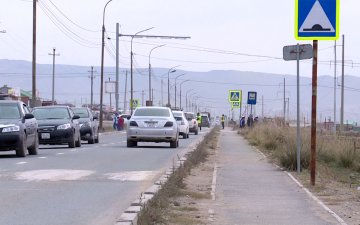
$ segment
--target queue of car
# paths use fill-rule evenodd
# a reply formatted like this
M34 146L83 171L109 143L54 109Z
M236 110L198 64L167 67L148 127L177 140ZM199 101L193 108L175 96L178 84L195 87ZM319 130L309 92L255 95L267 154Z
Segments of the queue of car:
M71 108L67 106L43 106L33 108L31 112L27 105L20 101L12 100L0 100L0 151L15 151L17 157L25 157L27 154L34 155L38 154L39 144L58 145L67 144L69 148L81 147L81 141L84 140L90 144L99 143L99 125L97 116L94 116L90 109L86 108Z
M90 144L99 143L99 126L98 117L94 115L90 109L81 107L71 108L67 106L56 105L50 106L42 106L33 108L31 112L27 105L20 101L10 100L0 100L0 151L14 151L18 157L25 157L27 154L34 155L38 154L39 144L48 145L61 145L66 144L70 148L81 147L81 141L86 141ZM126 116L127 132L127 147L133 147L137 146L138 142L153 142L157 143L164 142L169 143L171 148L177 148L179 145L179 136L185 139L189 138L189 133L192 132L196 135L199 133L197 121L194 113L176 110L172 110L167 107L138 107L131 116Z

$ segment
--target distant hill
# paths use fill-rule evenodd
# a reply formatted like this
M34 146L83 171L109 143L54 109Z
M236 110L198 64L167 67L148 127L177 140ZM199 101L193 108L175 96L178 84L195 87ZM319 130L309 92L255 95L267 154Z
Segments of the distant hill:
M201 110L211 111L216 114L230 114L230 107L227 101L228 95L228 90L237 89L243 90L243 103L246 103L247 91L258 91L258 103L254 110L256 114L261 116L263 105L264 116L283 116L283 83L284 75L243 71L220 71L196 72L180 70L170 74L170 83L174 84L174 78L183 73L187 74L177 79L177 88L179 93L179 85L182 81L190 80L182 84L182 106L185 107L185 94L187 90L194 89L192 97L199 96L198 101ZM78 105L82 103L90 103L90 67L67 65L56 65L56 78L55 97L58 102L69 102ZM13 87L20 87L25 90L31 90L31 62L12 60L0 60L0 86L7 85ZM318 76L318 118L323 121L327 118L333 118L333 110L334 104L333 89L334 81L333 76ZM345 88L345 121L360 121L360 89ZM37 64L37 87L41 98L51 99L52 65ZM167 103L167 68L154 68L152 82L154 90L154 101L156 105L161 104L161 75L164 79L163 94L163 104ZM144 100L148 99L148 68L134 70L134 97L142 101L142 91L144 91ZM301 106L302 118L310 119L311 99L311 78L301 76ZM291 119L296 117L296 76L286 75L286 97L290 101L289 113ZM99 103L100 83L100 68L95 66L94 93L95 103ZM125 71L130 68L120 68L120 107L123 108L124 102L125 78ZM345 86L360 87L360 77L346 76ZM115 81L115 67L105 67L104 80L108 81L108 77ZM340 108L340 86L337 90L337 119L339 122ZM128 87L127 99L130 100L130 73L128 73ZM104 102L109 105L109 94L104 94ZM171 92L171 104L174 105L174 88ZM237 117L239 110L234 110ZM177 96L177 107L180 101ZM111 101L114 105L114 95ZM264 102L260 101L263 96Z

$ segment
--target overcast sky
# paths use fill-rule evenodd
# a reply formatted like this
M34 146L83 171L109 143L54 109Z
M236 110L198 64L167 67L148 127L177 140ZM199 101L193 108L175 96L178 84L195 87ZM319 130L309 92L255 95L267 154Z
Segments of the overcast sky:
M153 67L169 68L180 64L182 70L202 71L219 70L233 70L266 72L282 74L296 74L295 62L285 62L279 59L245 56L241 53L252 55L267 56L282 58L282 49L284 45L296 44L294 33L295 0L276 0L272 1L262 0L113 0L107 7L105 24L108 36L111 40L106 42L105 66L115 66L114 50L115 44L115 23L120 23L122 34L133 34L141 30L151 27L155 28L143 34L165 35L192 36L187 40L133 39L133 50L135 54L135 68L148 68L148 58L150 50L158 44L167 45L152 52L151 63ZM39 0L38 7L38 44L37 51L38 63L51 64L53 59L48 55L54 46L61 55L57 59L57 63L64 64L91 66L100 66L101 29L103 8L107 0ZM6 33L0 33L0 58L7 59L31 60L32 22L32 0L1 0L0 15L0 30L6 30ZM360 77L360 20L359 12L360 0L341 0L340 34L346 34L346 60L353 62L353 66L348 64L346 68L346 74ZM324 62L319 68L319 75L333 75L333 68L330 64L330 60L334 60L334 41L319 41L319 60ZM130 39L122 36L120 44L121 67L130 67ZM311 77L311 61L301 63L302 76ZM234 52L242 54L227 54L215 53L211 49ZM341 59L341 47L338 46L338 59ZM299 43L311 43L306 40ZM341 45L341 38L337 44Z

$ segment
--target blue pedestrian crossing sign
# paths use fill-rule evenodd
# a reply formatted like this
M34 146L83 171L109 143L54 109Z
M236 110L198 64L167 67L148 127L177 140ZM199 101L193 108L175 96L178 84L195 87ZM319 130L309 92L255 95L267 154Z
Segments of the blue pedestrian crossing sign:
M229 100L230 104L232 102L239 102L240 104L242 97L242 91L240 90L230 90L229 93Z
M295 36L297 40L334 40L338 39L339 35L339 16L340 0L296 0L295 25Z
M231 107L234 108L240 108L241 107L241 103L239 102L231 102Z

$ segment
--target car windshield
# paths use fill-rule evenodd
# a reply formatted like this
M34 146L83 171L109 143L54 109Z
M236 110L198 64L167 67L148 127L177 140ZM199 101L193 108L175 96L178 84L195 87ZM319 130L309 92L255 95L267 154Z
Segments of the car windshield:
M182 113L180 112L173 112L174 117L182 117Z
M206 116L202 116L202 120L204 121L208 121L208 117Z
M85 108L73 108L74 115L75 114L80 116L80 118L89 118L89 113L87 109Z
M187 120L191 120L196 118L195 117L194 114L189 113L185 113L185 118L186 116Z
M1 104L0 109L0 119L20 119L21 117L21 116L18 105L16 104Z
M33 114L35 118L39 120L54 119L70 119L70 115L68 109L66 108L36 108L33 110Z
M142 109L137 109L134 114L134 116L144 116L149 117L153 116L158 117L170 117L170 114L168 109L156 108L140 108Z

